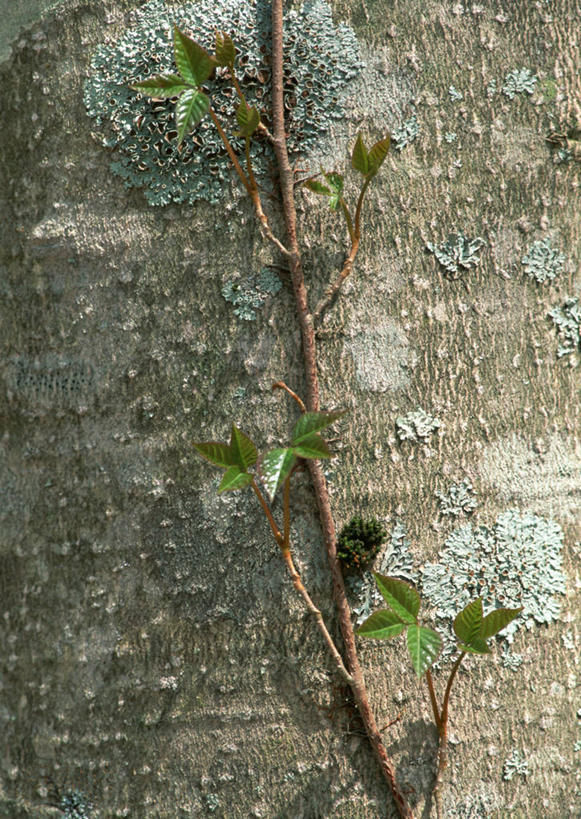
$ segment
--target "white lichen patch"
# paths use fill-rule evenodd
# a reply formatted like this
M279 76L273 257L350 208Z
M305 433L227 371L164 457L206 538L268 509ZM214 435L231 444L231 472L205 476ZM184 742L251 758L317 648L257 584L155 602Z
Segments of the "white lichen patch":
M549 311L548 315L556 326L559 343L557 354L558 358L569 355L573 357L580 351L581 345L581 305L578 298L567 298L562 306L558 306Z
M395 423L396 429L396 433L400 441L410 440L416 442L426 442L430 439L434 432L442 427L442 422L419 407L416 411L412 411L403 416L397 418Z
M483 238L468 239L461 231L456 234L450 234L446 240L438 245L430 243L426 244L427 249L434 254L450 279L458 279L463 270L467 270L476 266L480 260L478 252L486 243Z
M503 766L503 780L510 781L515 775L522 776L527 776L529 772L528 762L522 753L518 749L514 749L511 753L505 760Z
M525 272L530 278L534 278L538 283L542 283L554 280L563 269L565 261L565 256L552 246L551 240L548 237L544 239L533 243L526 254L522 257L521 264L525 266Z
M352 357L355 369L356 380L361 388L375 392L384 392L394 389L401 389L410 383L410 371L416 363L416 356L407 337L399 325L391 320L384 320L357 334L345 343L345 347Z
M523 624L529 630L534 624L550 624L560 616L561 604L557 597L566 593L565 577L562 568L562 553L563 533L560 526L553 521L513 509L500 514L492 527L466 525L455 529L447 539L436 563L426 565L421 569L423 594L435 607L437 617L451 624L456 614L475 598L482 597L485 613L500 607L515 608L522 606L524 611L499 633L511 644L515 634ZM450 628L446 644L450 645L452 633Z
M392 134L392 142L393 146L396 150L401 151L416 140L419 134L419 125L416 116L412 116L395 129Z
M471 514L478 505L472 484L466 477L459 484L452 484L447 492L437 492L435 493L439 500L440 513L445 516L450 516L457 517L462 513Z
M531 443L513 433L490 444L484 450L478 467L481 484L496 490L502 502L517 503L537 513L553 516L565 521L576 521L581 503L581 450L578 443L571 438L564 438L555 434Z
M538 78L528 68L520 68L508 73L505 77L502 89L503 94L512 100L516 94L526 93L530 95L534 93L535 88Z

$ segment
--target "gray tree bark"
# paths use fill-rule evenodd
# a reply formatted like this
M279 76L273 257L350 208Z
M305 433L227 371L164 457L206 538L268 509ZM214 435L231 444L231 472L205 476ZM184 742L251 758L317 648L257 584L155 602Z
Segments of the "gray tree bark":
M270 385L281 378L301 393L300 344L289 282L250 322L239 320L221 293L225 282L279 260L261 241L249 204L240 196L228 212L219 206L153 208L109 172L109 155L92 138L81 89L97 44L124 31L131 0L71 0L20 32L0 69L5 105L1 135L0 390L0 636L0 817L39 817L66 814L62 797L72 789L88 796L98 817L382 817L394 815L389 794L320 637L295 594L261 511L250 492L216 496L219 476L195 455L191 441L227 440L232 420L265 449L285 441L297 409ZM467 521L441 516L436 493L467 476L479 496L474 521L489 528L508 507L554 519L564 531L564 570L569 582L558 622L518 633L513 647L524 659L516 671L502 665L500 645L491 657L467 662L452 696L450 764L444 802L447 817L562 817L579 815L579 792L574 777L577 668L575 563L580 541L579 350L557 358L558 340L547 311L581 292L579 281L579 171L575 141L552 146L544 137L579 127L578 2L447 3L441 0L338 0L332 8L356 30L368 65L346 99L347 114L320 147L341 170L357 129L378 137L416 111L421 133L410 147L390 153L366 206L363 245L354 271L318 330L323 404L348 409L328 472L338 528L359 512L406 524L417 567L435 560L451 530ZM380 726L403 714L384 734L417 815L427 817L437 741L427 693L413 676L403 643L361 643L361 657ZM307 588L335 634L331 586L307 475L298 478L292 497L294 554ZM302 190L297 194L313 306L343 259L345 236L340 220ZM486 240L478 264L451 279L426 247L459 232ZM562 271L544 286L525 274L521 260L532 244L549 236L565 255ZM425 444L398 440L395 419L419 407L438 417L444 426ZM506 74L523 66L538 77L534 92L508 97L500 91ZM503 779L503 764L515 749L527 759L529 775Z

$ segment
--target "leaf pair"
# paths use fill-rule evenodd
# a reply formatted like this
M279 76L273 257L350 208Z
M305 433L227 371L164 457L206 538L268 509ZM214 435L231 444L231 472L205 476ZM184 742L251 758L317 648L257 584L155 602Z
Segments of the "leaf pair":
M363 174L366 178L370 178L376 175L384 161L388 152L390 145L390 136L388 135L383 139L375 143L368 152L363 140L361 133L359 133L352 154L352 167Z
M271 500L289 475L298 458L317 459L331 457L331 452L319 432L330 425L345 413L342 412L308 412L301 416L294 427L290 447L271 450L263 456L260 466L260 472L263 483ZM217 442L202 442L193 444L200 455L212 463L227 470L217 492L220 493L239 489L251 484L253 477L246 469L257 462L258 454L254 443L232 423L231 439L229 444Z
M378 588L389 608L388 610L380 610L369 617L356 632L362 636L377 639L389 639L406 631L408 649L414 670L419 678L432 665L441 650L442 639L434 630L418 625L417 618L421 603L420 595L413 587L404 581L375 573L374 575Z
M522 611L523 607L515 609L500 608L493 611L484 617L482 599L479 598L469 604L456 616L453 626L456 634L460 641L458 648L464 652L479 654L491 653L486 640L494 636L504 628Z
M152 97L165 99L179 96L176 106L176 119L178 134L178 144L182 142L184 135L199 122L208 110L210 102L208 96L199 88L212 73L217 66L222 64L217 58L212 56L204 49L175 26L173 34L174 55L179 74L158 75L133 85L133 89ZM228 54L230 48L224 46Z

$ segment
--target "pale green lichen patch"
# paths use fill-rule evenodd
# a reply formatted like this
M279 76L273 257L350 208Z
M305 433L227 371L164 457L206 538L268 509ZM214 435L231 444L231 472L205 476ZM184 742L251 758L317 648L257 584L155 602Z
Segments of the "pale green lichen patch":
M282 288L282 283L278 277L271 269L266 267L261 270L258 274L245 280L227 281L222 288L222 294L226 301L234 305L234 312L240 319L248 321L256 320L257 316L256 311L264 306L269 296L275 295Z
M58 803L58 807L66 819L91 819L93 806L81 792L75 789L67 789L59 796Z
M454 102L458 102L463 100L463 94L451 84L448 91L451 101Z
M466 477L460 483L452 484L446 493L440 492L435 493L439 500L439 505L440 515L457 517L462 513L471 514L478 505L472 484Z
M500 514L491 529L485 526L474 527L470 524L455 529L447 539L436 563L424 566L421 572L422 591L435 607L437 617L451 623L458 612L473 599L482 597L486 613L499 607L516 608L522 606L524 611L500 633L511 644L518 629L524 625L528 630L535 624L550 624L560 616L561 605L556 596L566 593L566 583L562 565L562 551L563 533L560 526L553 521L528 513L521 514L518 510L511 509Z
M396 433L400 441L410 440L410 441L426 443L436 431L442 427L441 421L420 408L415 411L411 411L404 416L398 417L395 423L396 429Z
M529 772L529 768L528 763L524 755L517 749L513 749L510 755L505 760L503 766L503 779L507 781L512 780L515 775L522 776L527 776Z
M486 243L483 238L468 239L461 231L456 234L450 234L446 240L438 245L430 243L426 244L427 249L436 256L437 260L444 269L448 278L455 279L459 278L464 270L468 270L476 266L480 260L478 252Z
M391 137L393 147L397 150L401 151L416 140L419 134L419 126L416 115L414 115L404 122L397 128L393 130Z
M561 307L556 307L549 311L548 315L556 326L559 344L556 356L560 357L573 354L578 353L581 347L581 306L578 298L568 298Z
M526 254L522 257L521 264L525 266L525 273L530 277L535 279L538 283L542 283L554 280L563 269L565 261L565 256L552 246L551 240L548 237L540 241L536 241L531 245Z
M270 73L266 56L270 48L270 26L269 5L265 0L199 0L175 7L158 0L151 0L133 14L134 25L116 43L102 45L92 58L90 75L85 85L84 100L89 116L94 118L100 142L115 151L111 169L125 180L128 187L142 187L150 205L206 200L215 203L224 196L229 175L229 158L211 120L204 117L178 150L173 101L157 101L140 95L128 86L159 73L175 73L171 33L175 23L211 52L216 30L232 32L239 54L238 75L248 102L262 110L270 92ZM328 129L331 122L344 116L340 97L347 84L363 67L354 33L346 24L335 26L329 6L321 0L310 0L299 10L290 10L285 17L285 87L288 105L287 116L288 144L291 152L309 152ZM220 70L215 78L207 83L214 109L224 124L232 120L239 100ZM253 140L252 153L256 171L266 179L269 149L263 141ZM243 141L232 139L236 150L243 151ZM308 93L299 93L297 89L308 89Z
M502 91L510 100L514 99L515 95L525 93L533 95L538 78L528 68L514 69L505 76Z

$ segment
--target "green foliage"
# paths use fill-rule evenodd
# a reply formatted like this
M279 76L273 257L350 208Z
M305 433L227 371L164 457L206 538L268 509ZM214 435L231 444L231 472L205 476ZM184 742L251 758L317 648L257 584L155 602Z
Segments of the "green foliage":
M387 537L387 532L381 523L374 519L365 521L360 517L354 517L342 528L337 541L337 555L346 568L358 569L373 559L377 554L382 544Z
M175 60L180 74L192 87L198 87L212 74L217 64L217 60L191 38L182 32L175 25L173 39Z
M314 179L306 180L305 185L308 189L317 194L329 197L329 205L332 210L336 210L342 199L342 194L344 186L344 180L341 174L333 172L331 173L321 172L329 184L328 186Z
M207 111L210 103L209 99L203 92L191 89L187 89L180 96L176 104L176 121L178 132L178 144L181 144L186 134L200 121Z
M259 457L255 444L232 423L230 444L214 441L193 443L194 448L204 459L226 471L218 490L218 494L244 488L252 483L253 477L248 468L257 464L260 478L271 501L279 489L290 476L299 459L312 459L331 458L331 453L325 441L318 433L333 423L345 413L342 412L304 412L295 425L290 447L273 449Z
M386 157L390 144L390 135L374 144L372 148L368 152L363 140L361 133L359 133L352 154L352 167L360 172L366 177L371 177L377 174Z
M408 583L397 578L375 574L376 583L381 594L389 608L375 613L364 622L357 631L360 636L378 639L390 639L406 631L407 644L413 668L419 679L432 666L441 651L443 643L442 637L435 631L420 625L418 619L421 602L420 594ZM502 608L494 610L484 617L482 598L477 598L458 613L454 621L454 630L459 641L457 648L462 653L482 654L491 653L486 640L494 636L522 612L522 607L511 609Z
M215 52L215 59L219 66L233 68L236 55L236 50L232 39L227 33L216 31Z
M430 667L436 659L441 649L442 643L442 639L437 632L431 629L414 624L407 627L407 644L413 668L419 679Z
M236 116L240 129L236 136L247 138L249 138L254 134L260 123L260 117L256 108L248 106L245 100L242 100L237 110Z

